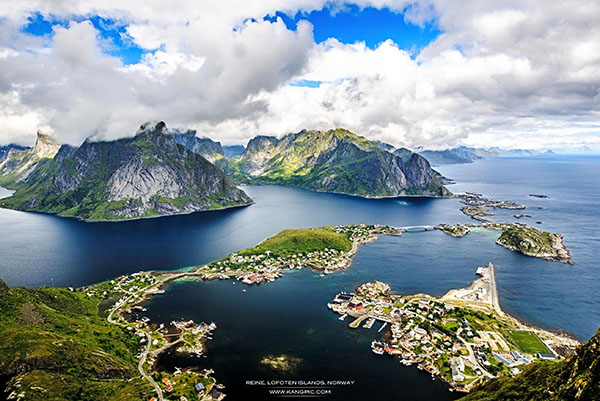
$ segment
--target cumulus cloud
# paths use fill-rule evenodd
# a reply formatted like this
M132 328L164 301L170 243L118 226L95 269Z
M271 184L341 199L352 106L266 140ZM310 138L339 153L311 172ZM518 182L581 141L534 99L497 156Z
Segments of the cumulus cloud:
M291 13L322 8L326 1L292 0L205 2L174 1L167 12L157 3L148 0L55 2L24 0L0 6L0 135L0 143L31 141L36 127L49 124L64 142L77 143L86 137L111 138L132 135L138 125L147 120L164 119L170 126L189 127L226 143L242 143L256 134L280 135L305 128L328 129L339 125L371 138L383 140L398 146L440 148L460 144L515 147L551 147L580 142L600 147L600 25L600 4L595 0L502 2L490 0L443 1L355 0L360 7L387 7L403 14L406 21L421 26L434 22L442 33L415 57L388 39L373 50L362 43L344 44L332 39L315 45L310 22L299 22L296 32L289 30L281 20L263 22L262 17L279 10ZM87 18L95 15L110 18L126 26L126 38L147 51L138 64L128 65L102 50L107 46ZM30 12L76 20L44 37L35 37L19 31ZM302 80L323 82L317 89L288 85ZM344 2L326 2L332 9L344 8Z

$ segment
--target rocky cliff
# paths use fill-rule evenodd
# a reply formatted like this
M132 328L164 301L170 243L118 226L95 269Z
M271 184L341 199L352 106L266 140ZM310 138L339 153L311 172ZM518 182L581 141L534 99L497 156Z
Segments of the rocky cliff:
M24 148L15 146L7 147L6 153L0 161L0 185L10 184L10 182L19 182L25 180L35 169L40 161L53 158L61 146L51 135L38 131L36 142L33 148Z
M197 132L194 130L189 130L184 132L173 130L172 133L175 142L186 147L190 150L203 156L212 163L224 157L225 156L225 152L220 142L216 142L209 138L196 136Z
M320 191L350 194L368 197L387 197L413 195L436 196L449 195L449 191L441 185L439 176L430 166L426 159L410 151L397 155L384 149L379 145L344 129L335 129L324 132L318 131L303 131L299 133L286 135L280 139L267 136L257 136L250 141L240 158L231 162L230 167L224 169L238 182L273 183L298 186Z
M29 211L41 211L79 217L88 220L103 220L128 219L176 214L251 204L251 200L244 192L234 186L222 171L201 156L177 144L163 122L154 125L144 124L134 137L106 142L87 141L77 148L63 145L54 158L41 163L22 181L13 185L17 191L13 196L0 200L0 206Z

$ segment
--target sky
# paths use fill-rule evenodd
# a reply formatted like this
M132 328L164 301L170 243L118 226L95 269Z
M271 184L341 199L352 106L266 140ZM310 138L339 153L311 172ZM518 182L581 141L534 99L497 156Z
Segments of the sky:
M53 133L61 142L77 145L87 138L103 140L132 136L143 122L164 120L170 128L191 129L226 144L243 144L256 135L280 136L305 129L346 128L370 139L388 142L398 147L441 149L458 145L536 149L558 149L575 151L585 146L600 153L600 3L596 0L460 0L357 0L353 2L316 0L175 0L168 2L153 0L24 0L0 3L0 143L33 144L37 129Z

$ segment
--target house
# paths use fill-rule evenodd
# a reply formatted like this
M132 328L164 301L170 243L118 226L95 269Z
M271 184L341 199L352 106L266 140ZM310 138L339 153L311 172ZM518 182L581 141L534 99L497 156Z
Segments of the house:
M226 395L219 391L213 389L209 394L213 400L218 401L222 401L225 396Z
M201 383L196 383L194 386L195 391L198 393L204 392L205 388L203 384Z
M363 308L363 306L362 302L358 301L360 302L350 302L348 306L348 309L355 310L359 310Z
M167 392L171 392L173 389L172 385L170 384L168 384L165 389Z
M162 382L166 385L170 385L171 383L170 379L165 377L165 378L162 379Z

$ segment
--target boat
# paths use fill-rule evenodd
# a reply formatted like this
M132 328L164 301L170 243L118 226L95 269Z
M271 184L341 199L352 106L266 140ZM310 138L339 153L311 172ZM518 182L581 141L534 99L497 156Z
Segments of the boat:
M338 319L342 321L347 317L347 314L343 314L345 315L340 316Z
M321 273L320 275L319 273L319 277L325 277L325 274Z
M373 318L369 318L363 326L363 328L370 329L374 323L375 321L375 319Z
M384 353L384 345L381 343L374 340L371 345L372 349L372 352L381 355Z
M242 292L246 292L246 289L243 289Z

